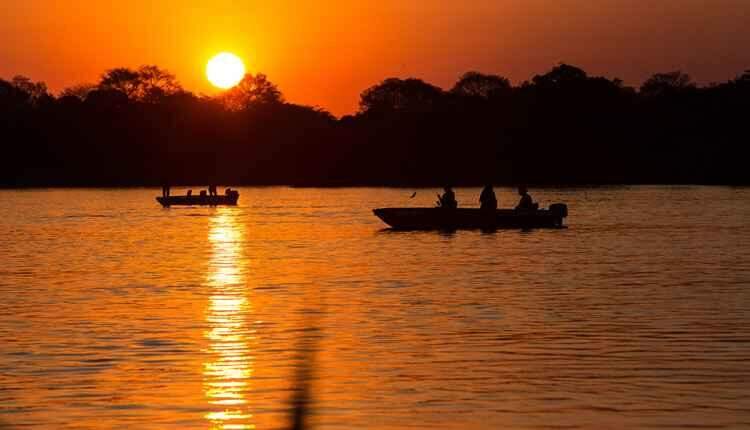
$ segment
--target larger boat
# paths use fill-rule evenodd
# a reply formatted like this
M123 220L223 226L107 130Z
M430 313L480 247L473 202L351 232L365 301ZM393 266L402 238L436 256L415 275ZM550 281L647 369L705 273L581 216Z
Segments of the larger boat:
M206 194L192 195L181 195L156 197L156 199L163 207L167 207L179 205L195 206L199 205L206 206L233 205L237 205L239 197L239 191L231 190L223 195L210 195Z
M548 209L528 210L500 209L487 211L477 208L461 208L455 209L433 208L380 208L372 210L375 215L395 230L445 230L468 229L484 229L488 230L510 228L528 229L533 228L564 228L563 219L568 216L567 205L560 203L551 205Z

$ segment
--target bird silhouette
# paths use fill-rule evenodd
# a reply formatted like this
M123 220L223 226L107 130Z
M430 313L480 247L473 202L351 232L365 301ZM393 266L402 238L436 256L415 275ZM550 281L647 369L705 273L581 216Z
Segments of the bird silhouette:
M414 198L415 197L417 193L415 191L410 197L410 198Z

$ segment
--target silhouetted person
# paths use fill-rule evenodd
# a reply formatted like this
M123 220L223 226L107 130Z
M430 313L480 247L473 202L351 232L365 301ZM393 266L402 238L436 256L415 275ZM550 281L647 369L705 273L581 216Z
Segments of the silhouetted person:
M217 188L215 184L210 184L208 187L208 191L210 196L216 196L217 194Z
M442 196L438 194L438 201L437 203L439 207L449 209L456 209L458 205L457 201L455 197L455 194L450 186L444 187L444 192Z
M528 193L528 189L524 186L520 186L518 189L518 193L521 197L520 201L516 207L516 210L535 210L538 208L538 204L534 203L532 197Z
M480 202L480 209L485 210L492 211L497 209L498 203L492 185L488 184L482 189L479 200Z
M170 186L168 182L164 182L162 187L162 191L163 197L169 197L170 195Z

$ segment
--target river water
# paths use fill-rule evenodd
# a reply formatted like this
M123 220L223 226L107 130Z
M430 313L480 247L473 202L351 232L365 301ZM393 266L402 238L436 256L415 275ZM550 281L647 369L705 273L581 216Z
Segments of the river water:
M750 189L714 187L635 187L531 190L540 203L568 202L568 229L527 231L391 232L370 212L374 207L432 205L437 191L392 189L302 189L280 188L242 188L239 207L162 209L154 200L157 190L0 190L0 428L109 429L272 429L287 426L300 368L309 369L311 405L308 423L319 429L447 428L454 429L750 428ZM480 189L458 189L461 206L474 205ZM496 189L502 207L517 200L510 189Z

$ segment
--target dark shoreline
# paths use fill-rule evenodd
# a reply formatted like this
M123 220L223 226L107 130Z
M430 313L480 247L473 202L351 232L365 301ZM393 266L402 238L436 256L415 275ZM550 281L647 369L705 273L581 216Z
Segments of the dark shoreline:
M290 185L300 187L388 186L404 188L493 184L561 186L636 184L689 184L750 185L750 170L747 165L747 137L747 113L750 109L750 70L727 82L699 87L684 72L657 73L638 89L625 86L621 80L589 75L575 66L561 64L516 86L500 76L468 72L448 91L415 78L388 78L362 92L359 112L338 118L319 108L286 102L277 87L262 74L246 76L246 84L215 98L197 96L182 89L171 74L153 66L132 71L109 70L98 85L56 97L48 93L45 85L20 77L7 81L0 79L0 132L3 154L0 158L0 183L2 187L111 187L199 183L246 185Z

